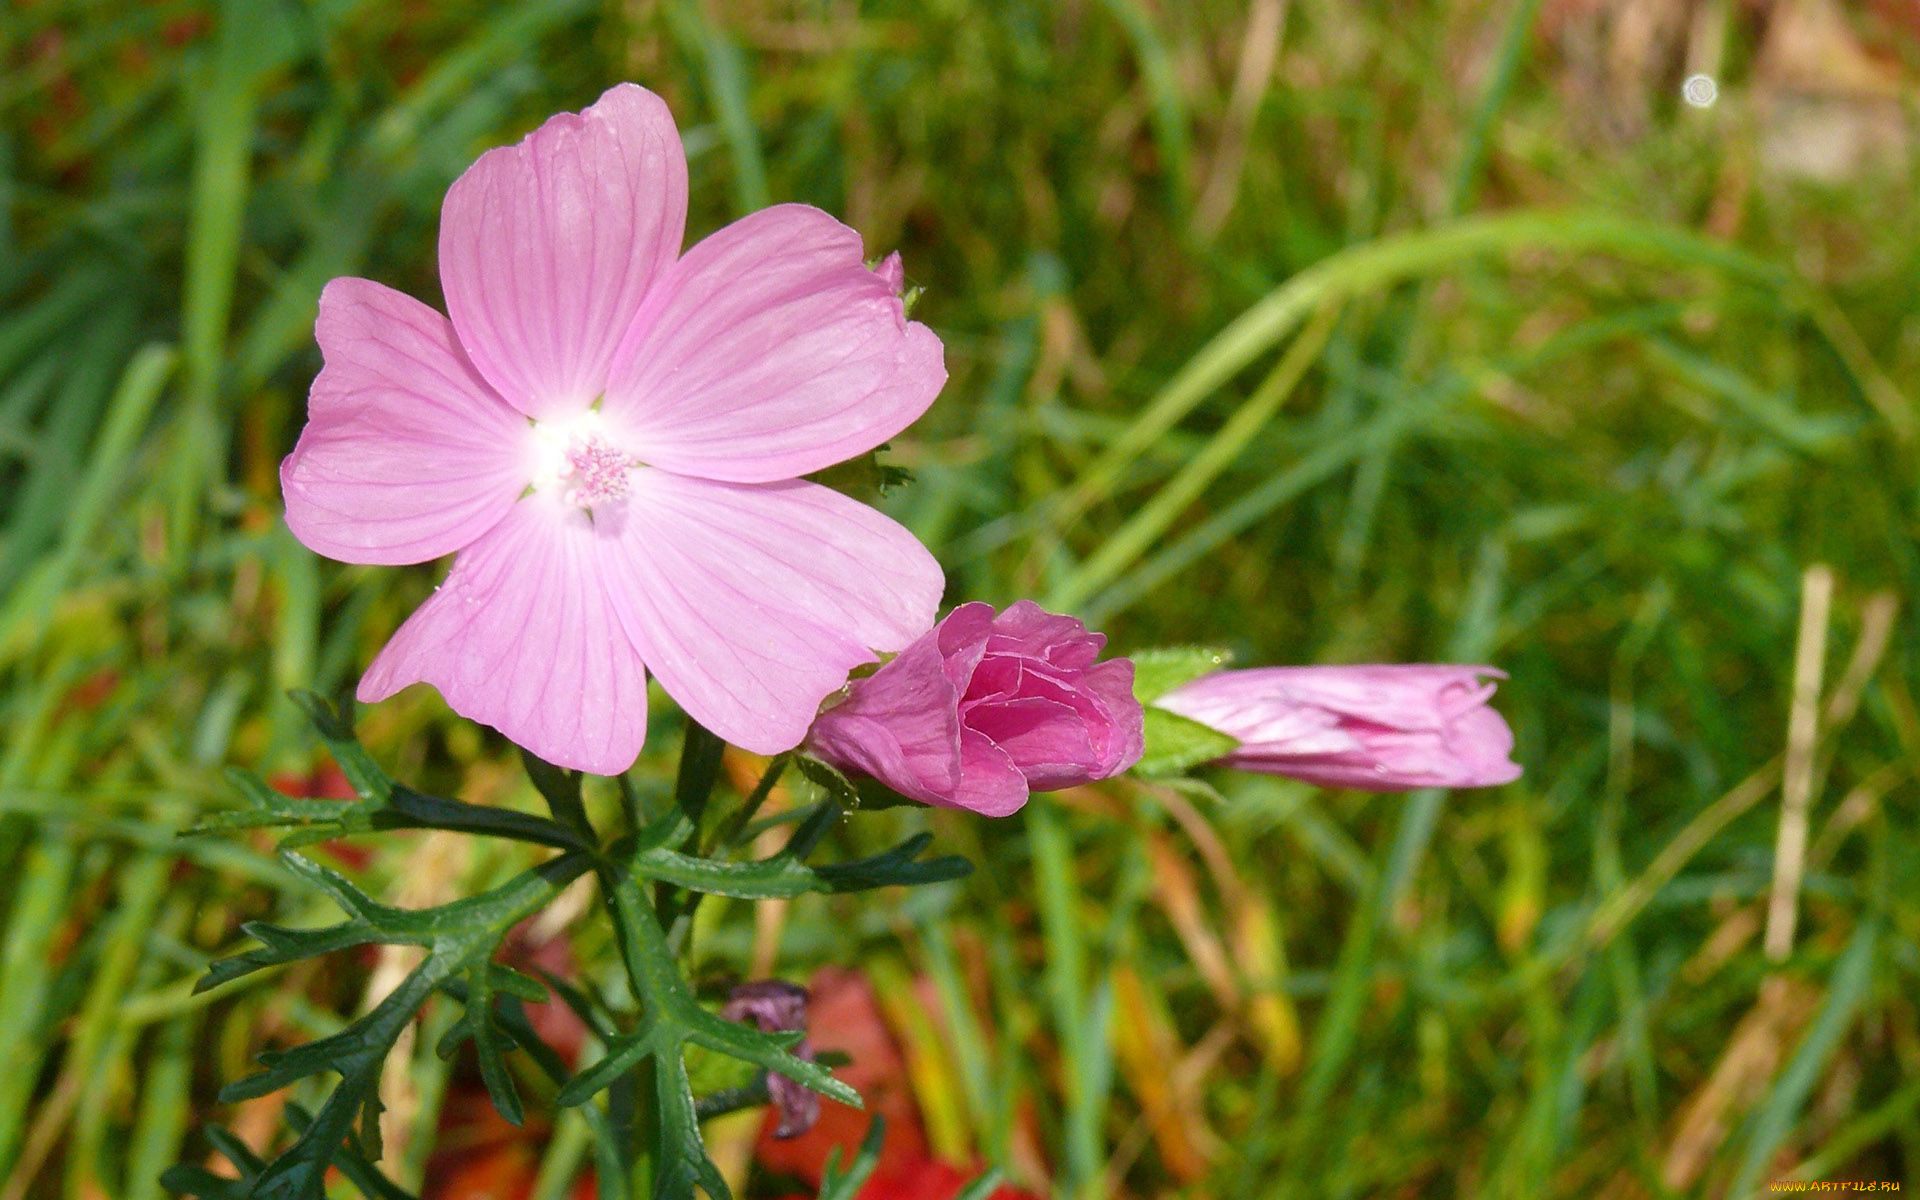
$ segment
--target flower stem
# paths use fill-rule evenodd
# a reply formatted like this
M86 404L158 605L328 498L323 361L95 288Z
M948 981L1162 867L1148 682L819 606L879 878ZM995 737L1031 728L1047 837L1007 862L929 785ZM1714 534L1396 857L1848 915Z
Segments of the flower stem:
M780 754L771 760L754 789L718 829L703 854L710 857L714 852L728 849L738 844L741 833L758 813L792 759L791 752Z
M724 745L719 738L689 718L686 727L675 789L675 801L697 829L703 817L706 805L718 777Z

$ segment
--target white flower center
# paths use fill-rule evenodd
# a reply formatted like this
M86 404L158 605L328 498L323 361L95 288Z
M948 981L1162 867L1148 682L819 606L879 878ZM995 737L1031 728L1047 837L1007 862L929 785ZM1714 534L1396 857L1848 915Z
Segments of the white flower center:
M586 510L605 506L625 498L629 490L631 473L641 462L616 445L598 411L591 410L559 421L533 422L534 456L531 485L534 491L556 495L567 503Z

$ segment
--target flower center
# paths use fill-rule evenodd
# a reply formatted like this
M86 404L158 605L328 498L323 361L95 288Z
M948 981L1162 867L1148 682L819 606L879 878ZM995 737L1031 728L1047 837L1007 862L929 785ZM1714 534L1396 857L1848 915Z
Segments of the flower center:
M554 493L569 504L584 509L603 508L628 496L632 471L641 463L612 440L598 411L591 411L557 422L534 422L535 458L531 484L534 491Z

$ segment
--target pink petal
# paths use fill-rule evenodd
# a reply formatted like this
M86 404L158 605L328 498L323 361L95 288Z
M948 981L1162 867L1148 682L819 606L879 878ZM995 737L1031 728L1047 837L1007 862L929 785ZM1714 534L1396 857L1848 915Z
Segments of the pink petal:
M972 687L972 679L983 660L996 617L994 607L982 601L970 601L957 606L938 624L936 640L943 658L943 667L957 696L965 696Z
M932 804L948 804L961 784L961 728L958 710L960 695L947 671L937 636L927 635L916 640L880 670L860 681L846 700L831 707L819 717L808 736L809 750L846 770L878 778L903 795Z
M454 325L478 369L511 404L536 419L568 415L590 405L603 391L614 354L654 280L676 259L683 238L687 198L686 160L673 119L661 99L637 85L620 83L581 114L558 113L517 145L488 151L453 184L443 206L439 248L440 275Z
M528 424L490 389L465 356L447 319L406 295L365 279L342 278L331 281L321 293L316 331L325 362L310 391L308 423L280 471L288 525L306 546L333 559L370 564L414 563L441 557L474 541L499 521L527 483L524 449Z
M1086 719L1069 704L1042 696L1028 696L1016 700L976 705L963 717L968 731L985 736L1015 764L1031 790L1054 790L1087 782L1099 762Z
M458 556L446 581L402 626L370 666L357 691L360 701L377 702L418 681L434 685L457 713L495 728L516 744L557 765L600 774L618 774L633 764L645 740L646 690L642 660L623 630L608 595L605 546L583 513L537 496L516 505L494 529Z
M1069 668L1084 668L1093 664L1106 644L1105 634L1089 631L1078 618L1049 612L1032 600L1023 599L1007 607L995 621L988 649L995 653L1016 653L1040 658L1053 665Z
M938 564L909 532L882 514L824 487L800 481L740 486L642 469L623 508L595 520L619 545L610 579L629 635L666 691L692 716L727 741L761 754L782 752L801 742L823 699L843 685L851 668L874 660L874 651L898 651L931 625L944 581Z
M998 746L986 735L970 729L963 729L961 737L962 751L962 778L958 789L953 795L938 802L949 806L962 808L990 817L1007 816L1023 807L1029 798L1030 785L1010 755Z
M749 215L700 242L663 278L621 356L608 391L607 410L633 431L639 458L670 471L737 482L771 482L815 471L868 450L903 430L926 410L946 380L941 342L926 326L906 321L892 273L865 268L859 235L817 208L784 204Z

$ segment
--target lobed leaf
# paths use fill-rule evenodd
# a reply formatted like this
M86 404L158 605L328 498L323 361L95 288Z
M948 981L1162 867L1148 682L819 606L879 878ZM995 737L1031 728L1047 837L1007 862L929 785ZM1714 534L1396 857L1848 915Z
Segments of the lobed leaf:
M504 1063L505 1052L521 1043L517 1032L504 1029L493 1016L495 997L511 1002L545 994L536 981L490 961L513 926L540 909L589 866L589 859L576 851L539 865L480 895L429 910L404 910L377 903L338 873L295 854L282 855L290 870L329 893L351 917L342 924L308 932L269 925L249 926L263 947L211 966L203 987L273 964L369 943L417 945L427 950L425 959L376 1007L335 1034L286 1050L261 1054L262 1070L228 1085L220 1095L227 1102L261 1096L308 1077L334 1072L340 1079L290 1146L247 1178L243 1191L212 1184L192 1167L168 1173L168 1187L220 1200L235 1197L322 1200L328 1168L338 1165L349 1177L365 1176L370 1195L404 1195L380 1191L370 1166L363 1172L355 1164L379 1159L379 1082L385 1060L430 994L460 977L470 991L463 1032L474 1039L490 1095L508 1120L521 1119L519 1100Z

